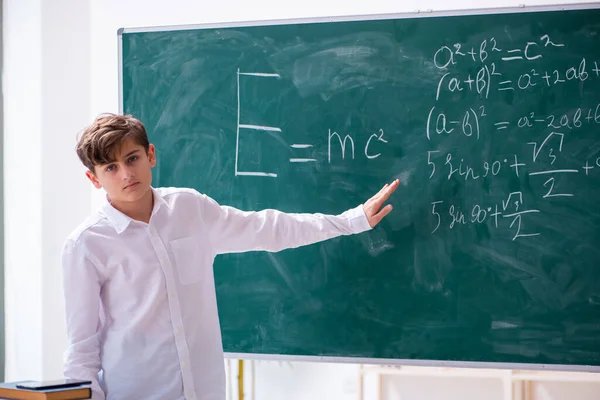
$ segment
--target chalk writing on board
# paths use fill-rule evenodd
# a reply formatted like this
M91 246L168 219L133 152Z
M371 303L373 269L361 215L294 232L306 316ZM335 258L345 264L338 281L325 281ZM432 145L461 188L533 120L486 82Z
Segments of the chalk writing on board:
M523 216L533 213L540 213L539 209L523 209L523 196L522 192L511 192L507 197L498 204L491 204L487 205L475 204L471 206L468 210L463 210L453 204L445 205L445 202L440 200L431 202L431 213L434 218L434 227L432 234L436 232L441 227L442 223L447 224L447 229L452 230L462 225L473 224L480 224L491 222L491 226L495 228L501 228L505 219L508 227L514 229L514 234L512 240L522 237L529 237L538 236L540 232L528 232L523 229L522 224L522 220Z
M240 122L241 111L240 80L240 76L250 76L271 79L276 78L280 78L280 74L257 72L241 72L238 68L237 73L237 130L236 141L235 164L235 176L249 176L272 177L277 177L277 173L260 171L240 171L238 168L240 149L239 151L240 134L244 134L244 132L248 130L255 131L265 131L282 132L279 127L244 124Z
M246 124L241 121L241 106L240 77L248 76L258 78L282 78L279 74L260 72L241 72L238 68L237 75L237 129L235 163L235 176L271 177L275 178L279 175L275 172L255 171L242 171L238 168L240 153L240 135L244 135L247 131L282 132L281 128L274 126L270 126L250 124ZM355 159L355 153L356 141L351 134L334 132L330 128L327 133L327 152L328 156L327 160L330 164L333 158L339 157L342 160L351 160ZM377 131L369 135L364 143L361 143L365 158L370 159L378 158L381 154L381 146L376 145L389 143L382 128ZM318 161L315 157L297 157L289 158L289 163L314 163ZM314 146L309 143L294 143L289 146L293 149L300 150L305 149L308 151ZM473 131L473 128L469 126L469 116L463 123L463 131L468 130Z
M450 93L461 92L465 90L475 92L485 99L489 98L490 92L492 85L498 92L510 90L514 91L517 89L521 91L532 90L538 86L552 87L567 84L573 82L577 83L586 81L591 76L587 70L587 62L585 58L582 58L578 65L564 69L544 70L540 70L532 69L519 75L517 79L505 79L494 62L483 65L473 77L469 73L466 77L460 74L452 75L450 71L442 75L438 82L436 94L436 101L443 100L444 93ZM599 73L596 61L594 72Z
M445 92L451 93L460 92L464 90L475 91L485 99L489 98L490 90L493 84L498 92L513 90L531 90L540 84L549 87L567 83L571 81L582 82L589 79L588 62L584 57L576 64L563 69L543 70L534 68L513 79L505 79L501 71L501 66L491 61L495 53L500 53L499 63L514 62L524 62L534 67L536 61L542 59L547 51L551 51L555 48L563 48L566 44L555 42L547 33L534 40L528 41L516 47L500 46L496 38L483 39L477 47L471 47L470 51L466 51L467 46L457 42L451 46L443 45L433 54L433 63L440 70L449 71L442 75L438 82L436 94L436 101L440 100ZM468 61L482 65L474 76L468 73L466 77L459 74L452 74L451 70L453 66ZM600 69L597 61L593 61L594 67L591 71L600 77ZM500 77L496 82L492 79L496 77Z
M440 99L445 90L450 93L459 92L464 90L475 91L485 98L489 98L490 89L492 81L492 77L502 75L496 71L496 63L490 63L492 64L482 66L474 77L469 74L467 78L462 77L459 75L451 77L449 72L444 74L440 79L437 86L436 97L436 101Z
M342 160L346 159L347 154L351 159L355 159L355 141L350 134L340 134L329 129L327 137L328 149L328 162L332 163L332 149L335 154L337 148L339 148L340 154ZM364 154L367 159L373 159L380 156L382 152L374 152L375 142L388 143L387 139L384 136L384 130L379 128L379 131L370 135L364 145ZM339 147L335 145L339 143ZM350 153L346 153L348 149Z
M459 119L455 120L449 120L444 112L436 110L435 106L430 109L427 119L426 134L427 139L431 140L432 132L433 130L438 135L452 133L456 128L465 136L469 137L474 135L478 140L480 137L480 118L486 117L484 106L480 106L476 112L473 108L470 108L463 113ZM437 117L433 118L434 114Z
M558 152L561 152L563 144L564 138L564 134L559 132L551 132L538 146L538 142L529 142L528 144L532 145L533 147L532 161L536 162L539 156L541 151L549 146L548 156L552 158L551 165L556 161L556 155L554 155L554 147L549 147L550 146L551 141L557 142L558 146Z
M590 173L589 171L595 168L600 168L600 156L593 161L593 164L590 165L590 160L586 160L586 162L584 166L581 168L585 171L585 175L589 175Z
M551 110L543 113L532 111L516 118L498 115L496 110L486 110L486 101L494 89L499 95L520 93L521 97L539 90L560 90L564 85L577 84L581 90L588 79L600 77L598 61L591 62L584 57L565 67L548 68L549 63L539 64L544 58L569 50L568 44L546 34L519 44L505 44L496 37L486 38L474 47L459 43L440 46L432 55L433 65L442 72L432 95L434 100L424 121L426 139L432 146L425 153L429 180L463 182L485 181L490 182L500 177L504 179L527 179L527 185L533 185L540 200L534 199L534 204L547 201L569 201L577 194L560 186L569 176L588 175L600 170L600 156L587 160L573 166L573 160L563 156L563 149L568 146L570 133L600 123L600 104L579 104L560 112ZM487 202L479 198L471 204L465 199L450 201L440 198L432 200L430 205L431 233L437 236L442 230L453 231L464 226L482 224L498 229L508 229L512 240L525 240L541 235L526 223L542 213L539 206L529 206L522 191L507 193L506 199ZM499 154L480 157L474 154L461 155L460 146L437 148L450 138L455 142L461 137L474 139L469 148L497 137L501 140L521 141L524 154ZM448 99L460 92L463 99L470 94L474 103L466 110L457 112ZM476 64L476 73L465 74L453 71L457 65L465 62ZM505 75L503 65L523 65L523 71Z
M289 161L293 163L310 163L315 162L318 160L314 158L290 158ZM289 147L296 149L309 149L313 147L313 145L311 144L293 144Z
M501 173L507 172L519 177L519 168L524 167L526 163L520 163L518 159L518 155L514 154L512 158L506 158L499 160L482 161L477 165L470 165L462 159L454 159L452 153L446 153L442 158L441 166L436 167L436 160L440 151L436 150L431 150L427 152L427 162L431 170L429 177L432 180L438 171L444 174L447 180L454 178L460 178L466 180L476 180L482 178L497 176Z
M571 129L581 128L585 123L590 124L595 123L600 125L600 102L595 108L595 110L578 108L572 114L551 114L546 116L542 115L538 115L534 112L531 112L527 115L520 117L517 122L517 126L520 128L530 128L542 124L549 128L556 129L566 128Z
M500 48L498 42L495 37L482 40L478 46L470 47L470 51L465 50L469 47L457 42L451 46L443 45L435 52L433 57L434 65L440 69L445 69L458 63L461 58L470 59L474 62L484 63L489 58L490 54L495 52L502 53L501 61L508 61L523 60L532 61L542 58L544 49L549 46L554 47L564 47L564 44L554 43L550 38L548 34L544 34L537 40L533 41L529 41L516 48L511 48L503 46L504 50Z
M508 192L505 199L486 202L478 198L467 206L442 199L433 199L431 203L432 234L440 234L441 229L456 230L463 226L485 223L494 228L509 230L511 240L532 238L541 235L526 222L542 214L538 201L568 201L577 194L563 187L569 176L586 176L600 172L600 156L574 163L563 154L571 133L600 124L600 101L593 104L576 104L561 110L534 110L518 115L503 115L486 103L491 96L525 96L543 90L547 93L565 88L582 88L586 81L600 78L599 61L569 53L569 64L560 66L546 62L571 49L558 38L545 33L519 43L497 37L484 38L474 45L459 43L441 45L431 56L438 73L432 92L433 100L424 119L424 138L430 146L425 155L428 180L455 181L459 180L468 185L476 181L488 186L492 180L519 181L525 178L539 199L527 200L521 191ZM295 155L287 160L293 164L311 164L322 162L331 164L348 163L358 158L369 160L378 159L386 150L386 146L393 137L380 128L374 132L345 131L332 127L323 132L327 154L322 161L315 156L325 152L315 151L313 143L298 141L289 145ZM281 127L264 124L251 124L242 120L240 79L265 79L283 79L279 74L266 72L241 72L237 70L238 111L235 168L235 176L278 177L277 171L243 171L238 168L240 136L258 132L286 137ZM489 140L522 142L522 153L496 154L485 153L480 157L474 152L462 156L460 142L466 140L473 146L489 146ZM453 99L459 94L462 99L473 97L473 103L457 110ZM472 68L459 70L458 65L471 63ZM449 147L442 145L449 140L455 144Z

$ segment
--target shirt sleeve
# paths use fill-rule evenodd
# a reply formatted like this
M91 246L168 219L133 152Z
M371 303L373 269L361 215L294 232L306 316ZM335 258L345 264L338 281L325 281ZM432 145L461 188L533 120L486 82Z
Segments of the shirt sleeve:
M231 253L259 250L275 252L285 249L298 247L311 244L343 235L349 235L363 232L371 229L361 204L339 215L328 215L317 213L312 214L304 213L286 213L272 209L268 209L260 211L242 211L232 207L219 205L215 200L200 193L202 203L201 207L203 219L207 225L210 232L210 238L216 254Z
M93 400L105 400L105 395L99 384L98 374L101 369L100 354L100 297L101 281L96 266L87 254L84 247L68 239L63 249L62 257L63 277L68 345L64 357L64 374L66 378L88 380L92 381Z

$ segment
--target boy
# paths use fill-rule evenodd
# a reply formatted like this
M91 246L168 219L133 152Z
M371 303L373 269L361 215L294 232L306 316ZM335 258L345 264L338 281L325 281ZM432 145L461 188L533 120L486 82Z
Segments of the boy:
M212 268L214 256L222 253L258 250L274 251L306 245L338 236L359 233L372 228L391 211L391 205L382 206L399 184L397 179L365 203L338 216L315 214L288 214L273 210L246 212L218 204L211 198L192 189L172 188L153 188L151 169L156 165L155 148L148 140L143 123L130 116L107 114L99 117L82 133L77 146L77 154L87 169L86 175L96 188L105 188L108 204L82 224L67 238L62 255L68 338L68 346L65 356L65 377L92 380L93 399L128 400L144 399L171 400L225 400L225 371Z

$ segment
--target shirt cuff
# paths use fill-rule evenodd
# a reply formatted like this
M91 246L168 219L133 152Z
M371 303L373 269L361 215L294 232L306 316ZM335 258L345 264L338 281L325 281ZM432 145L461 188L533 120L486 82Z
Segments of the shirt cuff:
M364 212L363 205L360 205L347 211L346 215L354 233L360 233L372 229Z

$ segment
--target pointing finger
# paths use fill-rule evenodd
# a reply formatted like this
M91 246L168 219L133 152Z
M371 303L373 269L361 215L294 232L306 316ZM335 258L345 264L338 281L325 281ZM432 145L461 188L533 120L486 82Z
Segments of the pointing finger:
M385 202L390 196L397 188L399 185L399 181L400 180L396 179L389 185L388 185L386 190L382 190L380 195L378 199L379 201L380 199L381 203Z

